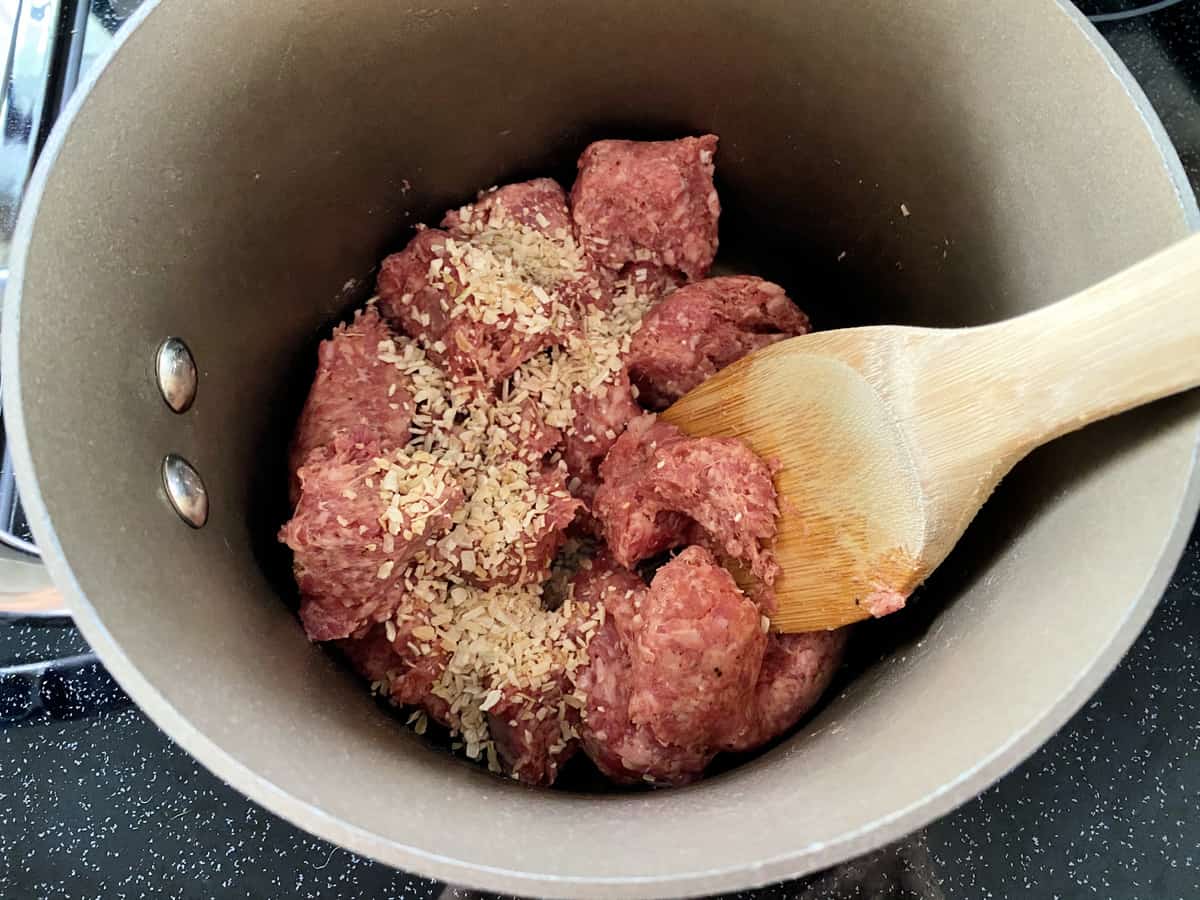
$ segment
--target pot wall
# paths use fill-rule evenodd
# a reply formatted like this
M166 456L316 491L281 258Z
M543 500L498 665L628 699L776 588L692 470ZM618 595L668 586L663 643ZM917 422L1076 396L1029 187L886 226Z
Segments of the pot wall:
M270 808L321 836L402 867L472 885L531 894L590 896L703 894L800 874L885 842L978 792L1059 726L1117 661L1156 601L1197 506L1193 467L1199 403L1189 395L1089 429L1036 454L1009 479L902 626L870 625L859 636L864 670L807 728L751 763L684 790L632 795L537 791L496 779L427 746L376 707L361 685L305 638L281 597L289 578L273 532L286 516L284 450L323 327L370 292L370 268L421 222L491 184L552 171L569 182L573 158L594 137L718 132L724 261L781 281L822 327L877 321L951 326L992 321L1057 299L1182 236L1195 221L1195 205L1137 90L1123 81L1080 18L1053 2L988 5L934 2L644 4L623 0L590 3L440 4L266 0L201 4L162 0L131 35L49 147L25 211L4 334L5 406L25 502L38 540L87 637L142 708L206 765ZM167 334L188 340L202 373L198 399L185 416L170 413L151 379L155 347ZM209 525L196 532L179 523L162 496L158 466L166 452L183 453L205 477L213 501Z

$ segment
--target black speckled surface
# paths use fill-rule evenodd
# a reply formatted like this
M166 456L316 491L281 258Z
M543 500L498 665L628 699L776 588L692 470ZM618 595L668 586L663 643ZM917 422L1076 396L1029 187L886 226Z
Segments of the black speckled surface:
M1200 537L1199 527L1158 611L1123 663L1092 700L1036 755L981 796L906 840L817 876L737 896L748 898L844 900L902 898L1197 898L1200 894ZM0 898L277 897L467 898L475 895L398 872L311 838L253 804L203 770L162 734L110 684L102 670L83 661L61 677L41 680L41 710L14 707L0 681ZM1077 0L1086 13L1119 17L1098 24L1145 88L1177 146L1194 186L1200 182L1200 0L1182 0L1168 5L1130 0ZM23 664L86 653L87 646L73 629L60 625L0 622L0 665ZM94 0L85 61L94 56L109 31L137 6L138 0Z

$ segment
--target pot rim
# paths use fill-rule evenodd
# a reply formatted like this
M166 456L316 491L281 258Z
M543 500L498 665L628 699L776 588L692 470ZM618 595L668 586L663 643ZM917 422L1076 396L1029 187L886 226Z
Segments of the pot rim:
M919 800L829 842L806 845L768 859L715 869L646 877L550 876L479 864L382 839L284 791L231 756L177 712L132 663L85 596L63 552L42 496L26 435L18 358L21 298L27 248L47 181L70 127L97 82L106 75L108 63L143 22L156 11L163 0L146 0L79 86L52 131L30 180L13 238L11 271L0 330L0 371L5 419L20 495L47 569L64 595L79 628L119 684L153 722L212 773L264 807L315 836L356 853L412 873L478 889L553 897L682 897L751 888L835 865L915 831L968 801L1026 759L1068 721L1118 664L1154 611L1183 550L1200 505L1200 427L1175 522L1164 539L1157 564L1106 647L1041 717L979 762ZM1107 42L1070 0L1052 0L1048 8L1068 17L1122 85L1155 144L1190 231L1200 230L1200 209L1179 158L1161 122L1138 83Z

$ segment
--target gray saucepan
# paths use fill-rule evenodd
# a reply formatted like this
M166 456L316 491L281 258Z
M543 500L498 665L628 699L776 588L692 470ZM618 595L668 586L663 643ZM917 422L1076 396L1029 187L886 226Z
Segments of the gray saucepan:
M1006 483L908 614L861 629L854 671L797 733L756 758L686 789L636 793L536 790L495 778L427 745L381 709L333 656L306 641L288 605L288 560L273 538L286 513L284 450L324 329L372 291L372 266L406 241L412 225L492 184L548 172L570 180L572 160L591 138L718 133L723 259L781 281L822 327L875 322L981 324L1056 300L1185 235L1198 213L1176 157L1138 87L1069 2L971 3L942 0L696 2L409 0L149 1L110 59L75 100L45 150L21 218L3 324L3 400L22 494L50 572L103 661L148 715L206 766L263 805L323 838L407 870L488 889L567 898L713 894L809 872L873 848L925 823L984 789L1060 726L1116 664L1156 605L1200 502L1195 464L1200 398L1189 394L1087 429L1032 456ZM184 338L196 357L200 391L188 412L171 411L155 386L155 351L168 335ZM211 498L207 525L190 529L167 504L160 469L172 452L194 464Z

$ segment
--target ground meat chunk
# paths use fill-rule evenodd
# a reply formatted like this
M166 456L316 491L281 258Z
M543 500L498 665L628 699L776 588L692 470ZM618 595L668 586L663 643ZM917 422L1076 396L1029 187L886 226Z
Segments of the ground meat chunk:
M361 637L339 640L337 646L345 655L355 670L363 677L373 684L385 684L390 674L402 672L402 663L395 653L382 625L376 625L369 628Z
M357 433L387 449L404 446L410 439L410 427L414 406L409 379L390 365L378 359L378 343L395 338L373 306L357 314L352 323L338 326L330 339L322 342L318 351L318 369L293 438L289 467L292 475L291 498L293 504L300 493L296 472L313 449L331 443L336 436L357 429Z
M571 477L570 487L574 495L590 503L599 484L599 467L605 456L630 421L642 412L633 397L629 378L623 370L595 390L578 395L573 400L574 416L572 426L564 440L563 457Z
M619 270L606 269L593 264L592 269L602 288L600 297L591 301L591 305L602 310L611 309L615 300L622 294L630 294L652 304L680 286L687 283L686 279L681 273L665 267L642 262L628 264Z
M630 263L622 269L617 279L617 284L625 286L641 296L655 300L660 299L687 283L686 279L679 273L666 267L643 263Z
M810 331L809 320L778 285L750 276L732 276L707 279L679 288L654 306L643 320L641 327L634 335L627 359L632 381L639 389L639 402L652 409L663 409L724 367L759 348Z
M575 595L602 599L607 609L606 621L589 646L589 663L579 679L588 701L580 733L585 751L605 774L617 781L680 784L696 779L722 746L736 742L749 730L746 714L752 707L766 640L759 611L704 548L690 547L660 570L648 589L637 576L603 558L576 579Z
M446 725L449 720L449 708L445 702L430 692L445 663L444 657L397 652L395 639L389 641L384 624L371 627L362 637L339 640L338 645L356 671L379 689L380 693L396 706L420 706L436 721Z
M796 724L817 702L828 686L841 662L847 635L847 629L796 634L770 634L757 684L748 728L736 739L725 745L730 750L750 750L778 737Z
M565 192L554 179L538 178L529 181L511 184L481 192L475 202L450 211L443 218L441 226L455 236L468 239L489 226L498 227L510 220L545 234L571 233L571 221Z
M648 727L661 744L718 746L734 741L745 731L744 714L753 701L767 637L757 605L738 589L729 573L718 565L708 550L692 545L659 569L633 617L632 686L629 704L630 721Z
M720 205L712 180L717 139L714 135L663 142L601 141L591 144L578 159L578 175L571 194L572 215L578 237L585 251L603 267L618 270L630 262L648 262L683 272L690 281L705 276L713 260L718 244L717 227Z
M301 597L300 616L309 638L320 641L349 637L370 624L390 617L401 595L390 589L407 561L419 551L432 545L450 524L453 511L464 502L462 491L446 467L422 486L414 486L399 504L393 505L381 496L380 446L353 432L337 437L331 445L314 449L298 473L302 488L292 519L283 526L279 538L293 550L295 574ZM378 486L368 487L368 478Z
M442 337L442 342L446 347L445 351L435 351L435 357L440 357L451 378L458 383L476 384L488 390L498 381L510 375L524 362L541 351L557 345L562 338L558 333L550 332L534 335L524 334L513 327L511 317L503 317L503 324L476 321L465 316L457 316Z
M778 571L770 546L776 534L777 503L771 468L740 440L729 438L690 438L649 414L632 421L614 444L600 468L602 482L592 507L614 559L628 567L670 548L697 540L696 525L715 549L747 564L753 573L769 585Z
M412 705L421 707L433 719L443 725L450 726L455 721L448 702L433 693L433 688L447 667L450 654L443 644L435 639L436 631L432 624L433 616L429 603L418 592L411 590L408 574L398 586L403 595L385 630L390 636L393 651L406 667L402 681L393 680L391 687L391 698L398 705Z
M606 556L601 556L577 575L573 583L575 600L586 602L603 602L607 613L605 621L595 634L588 647L588 663L579 676L579 687L587 699L580 731L581 742L586 753L601 772L613 780L624 783L682 784L697 779L716 753L708 747L662 745L649 729L630 720L629 706L633 685L633 665L629 648L637 633L633 622L636 606L649 591L638 576L619 566Z
M629 718L628 707L631 688L631 660L614 623L609 620L596 634L589 645L589 664L580 677L580 684L587 696L586 718L581 727L583 750L602 773L614 781L627 784L643 782L665 785L681 785L697 780L716 754L708 747L665 746L656 741L649 729L633 724Z
M525 692L510 686L504 689L502 699L488 713L489 731L504 769L513 777L526 783L546 785L553 784L562 765L579 750L579 742L573 735L580 719L579 711L573 706L567 706L564 697L571 693L564 674L550 687L531 697ZM558 715L560 703L567 714L567 731Z
M380 310L389 322L428 348L444 335L449 325L450 301L456 292L443 279L431 280L429 276L430 266L436 259L445 262L447 234L442 230L423 228L414 236L405 249L384 259L377 280Z
M757 606L742 593L706 549L691 546L659 570L648 589L638 577L604 556L575 578L574 596L605 603L608 617L589 645L589 660L578 681L587 699L580 731L584 751L606 776L624 783L682 784L696 780L720 750L750 750L786 732L818 701L840 663L845 631L789 635L767 635Z
M592 606L603 604L611 611L619 608L623 610L627 608L632 616L633 601L641 597L647 589L645 582L635 573L615 563L609 555L602 552L593 559L585 559L571 582L571 595L574 603Z

